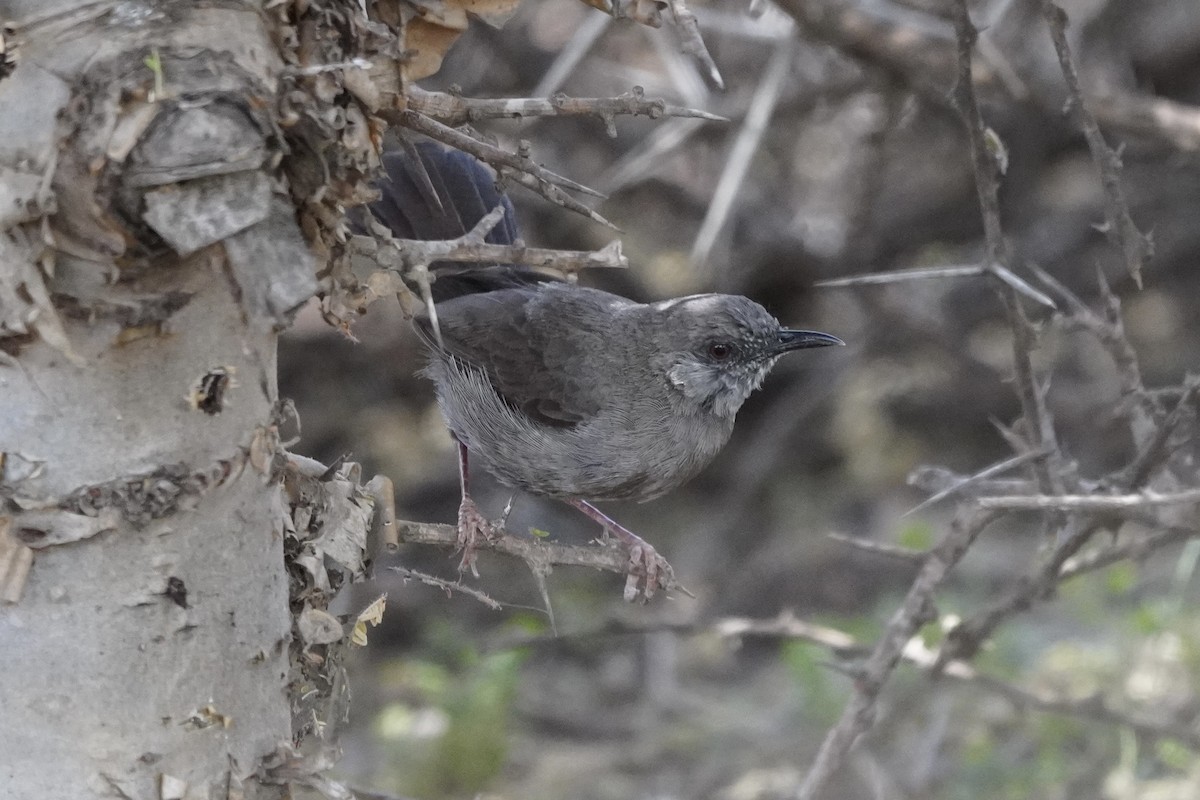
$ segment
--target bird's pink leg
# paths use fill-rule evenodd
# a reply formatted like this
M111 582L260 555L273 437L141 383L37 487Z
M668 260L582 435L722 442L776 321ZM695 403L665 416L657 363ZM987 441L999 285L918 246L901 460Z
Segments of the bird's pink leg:
M639 595L639 584L643 585L640 594L647 600L652 597L658 588L669 589L674 585L673 570L669 563L647 542L586 501L578 499L571 499L566 501L585 514L604 528L605 532L613 535L620 540L629 553L628 575L624 593L625 600L634 601Z
M476 546L480 537L491 541L500 534L481 512L469 494L469 454L465 445L458 441L461 497L458 519L457 549L463 554L458 568L460 573L469 569L474 577L479 577L475 564Z

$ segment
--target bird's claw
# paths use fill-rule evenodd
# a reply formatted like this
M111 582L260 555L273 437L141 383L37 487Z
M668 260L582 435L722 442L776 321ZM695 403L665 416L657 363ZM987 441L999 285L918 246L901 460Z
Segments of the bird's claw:
M485 517L471 498L464 497L460 505L458 519L457 551L463 554L458 568L461 573L469 570L474 577L478 578L479 574L476 565L476 551L479 540L494 541L503 533Z
M644 602L649 601L659 588L668 590L675 586L673 567L650 545L645 542L629 546L629 560L627 578L623 595L627 603L640 599Z

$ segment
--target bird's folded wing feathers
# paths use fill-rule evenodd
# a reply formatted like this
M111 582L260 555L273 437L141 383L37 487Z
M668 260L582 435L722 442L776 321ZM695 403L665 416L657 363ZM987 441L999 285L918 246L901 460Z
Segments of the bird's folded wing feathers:
M585 422L600 412L604 392L595 375L589 374L584 366L592 360L587 355L611 346L611 332L586 321L590 319L611 319L573 306L607 302L627 302L610 294L554 283L467 294L439 303L437 309L444 352L481 370L506 403L536 423L556 427L571 427ZM416 325L428 342L433 339L429 319L419 318Z

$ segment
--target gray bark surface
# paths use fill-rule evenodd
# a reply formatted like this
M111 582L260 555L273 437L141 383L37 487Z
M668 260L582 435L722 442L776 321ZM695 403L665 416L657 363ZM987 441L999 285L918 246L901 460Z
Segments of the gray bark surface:
M284 507L277 476L275 329L315 290L314 261L297 227L292 203L270 157L281 145L272 117L281 63L258 4L55 2L0 2L16 69L0 81L0 514L0 799L273 797L285 790L266 774L292 744L289 587L284 561Z

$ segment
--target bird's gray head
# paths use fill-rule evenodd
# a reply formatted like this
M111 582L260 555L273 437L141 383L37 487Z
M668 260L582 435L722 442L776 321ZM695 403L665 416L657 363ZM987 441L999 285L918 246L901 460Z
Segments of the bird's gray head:
M706 294L665 301L651 306L659 321L658 329L662 338L658 345L666 356L666 378L685 402L701 410L732 419L746 399L762 382L780 356L793 350L844 344L836 337L820 332L786 329L760 305L742 296Z

